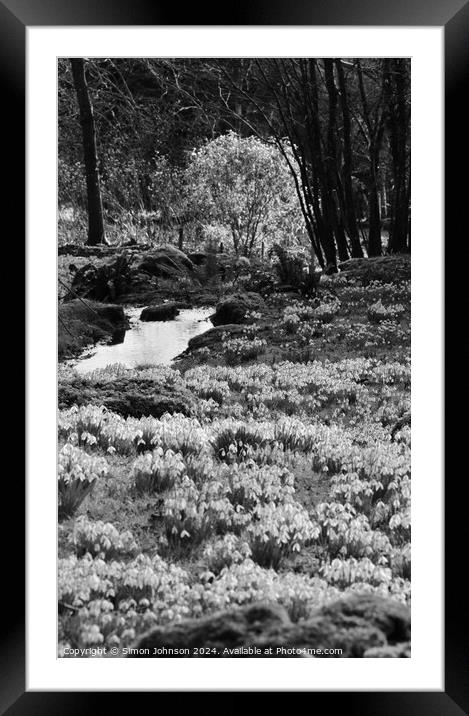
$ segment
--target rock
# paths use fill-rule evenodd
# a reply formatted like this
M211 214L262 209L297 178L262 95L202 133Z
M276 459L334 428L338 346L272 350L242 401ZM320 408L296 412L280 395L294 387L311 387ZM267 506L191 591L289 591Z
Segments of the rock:
M179 306L175 301L162 304L149 306L143 309L140 316L140 320L145 322L152 321L165 321L174 319L179 313Z
M142 286L146 288L151 287L155 288L157 284L156 278L144 272L132 271L131 278L132 288L136 288Z
M58 327L58 354L60 358L70 357L76 355L88 344L105 339L112 339L120 333L125 332L129 325L122 306L110 304L104 304L87 300L75 299L64 303L60 303L58 309L59 322Z
M127 291L131 283L131 273L129 264L125 255L120 255L114 260L108 260L100 265L96 265L89 263L75 271L72 282L72 289L66 299L70 299L77 295L99 301L113 301Z
M404 643L392 646L376 647L368 649L364 654L364 658L411 658L411 646L410 642L404 642Z
M194 269L194 265L185 253L172 246L164 246L160 248L146 253L142 258L137 267L137 271L147 273L153 276L160 277L170 277L177 275L186 274Z
M264 300L260 294L250 292L240 294L235 294L225 299L218 304L214 316L210 318L214 326L218 326L228 324L239 324L248 322L247 313L251 311L258 311L265 307Z
M190 339L188 343L188 347L185 352L188 352L202 348L214 346L216 344L221 342L223 333L239 334L243 331L243 326L236 324L228 324L226 325L218 326L211 329Z
M390 643L410 640L410 611L408 607L400 602L370 594L363 594L355 596L350 596L325 606L322 611L324 615L329 616L336 624L353 616L362 618L378 627L386 636Z
M284 608L277 604L258 603L217 613L197 619L190 619L165 626L156 627L142 636L135 645L137 652L130 656L151 657L154 649L173 649L204 647L218 652L205 655L211 657L302 657L306 656L332 658L375 656L404 657L409 656L410 616L409 608L395 601L371 594L357 594L337 601L316 610L310 618L293 623ZM342 649L342 654L315 654L309 650L321 650ZM244 650L258 648L260 653L248 653ZM238 649L240 653L230 653L230 649ZM184 656L195 657L194 652Z
M126 317L124 311L123 307L119 305L109 304L98 306L98 311L100 316L111 323L116 329L120 329L124 326L128 327L128 322Z
M260 635L267 633L273 635L281 633L292 624L284 608L276 604L256 603L246 607L216 613L206 617L181 621L165 627L157 627L141 637L135 646L139 653L131 654L132 657L150 657L154 650L159 648L174 649L204 647L211 650L216 649L219 653L208 653L203 658L232 657L245 656L241 653L225 653L225 649L230 650L254 645ZM249 655L266 657L266 653ZM149 650L149 654L142 653L142 650ZM171 653L163 655L171 657ZM188 657L194 657L191 652Z

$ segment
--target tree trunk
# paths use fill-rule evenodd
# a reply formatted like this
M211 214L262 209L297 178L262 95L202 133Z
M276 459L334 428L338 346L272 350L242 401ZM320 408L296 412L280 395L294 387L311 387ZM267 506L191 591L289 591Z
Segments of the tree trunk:
M409 176L409 170L407 166L407 149L410 124L410 114L407 108L406 95L409 81L406 60L396 59L387 59L385 63L385 77L388 115L393 175L393 189L391 207L391 216L389 248L392 253L407 251L407 236L409 221L409 194L408 190Z
M340 260L345 261L349 259L349 255L346 237L340 215L339 185L338 181L337 154L337 102L338 92L335 85L334 74L334 65L332 59L324 59L325 78L328 95L328 100L329 106L328 111L327 146L326 168L327 190L330 216L337 245Z
M382 252L381 235L381 222L380 218L378 194L375 186L370 186L369 199L369 223L368 246L368 257L380 256Z
M88 232L87 245L97 245L105 242L103 212L97 157L95 129L94 119L85 74L84 60L80 58L70 59L74 84L78 102L82 132L88 208Z
M361 62L357 58L355 65L357 72L359 90L362 102L363 118L368 132L369 154L370 167L368 181L368 197L369 225L368 244L367 248L368 256L380 256L382 252L381 233L381 225L378 172L381 146L384 130L384 117L382 109L383 99L385 92L384 71L380 96L374 109L370 108L364 84Z
M327 264L326 269L336 270L337 266L336 248L334 239L333 220L331 206L332 199L328 188L327 177L321 145L321 130L319 122L319 104L317 80L317 61L309 58L308 62L310 74L311 92L311 111L308 118L310 126L312 167L318 178L318 184L320 189L321 207L321 215L316 217L319 237Z
M368 256L380 256L382 252L381 231L381 224L377 168L379 160L379 151L373 144L370 148L370 159L371 165L370 178L368 192L369 217L368 252Z
M339 58L336 62L337 74L340 92L340 98L343 122L343 181L345 204L346 224L347 232L350 238L352 252L352 257L357 258L363 257L363 251L360 242L358 227L353 194L352 175L352 160L351 125L345 79L342 62Z

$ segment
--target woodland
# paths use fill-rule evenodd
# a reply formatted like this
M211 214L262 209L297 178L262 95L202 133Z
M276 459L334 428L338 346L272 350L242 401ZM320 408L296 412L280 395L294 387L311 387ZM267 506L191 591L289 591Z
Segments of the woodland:
M410 173L411 64L408 58L63 58L58 61L58 580L58 654L63 657L246 657L379 658L410 657L410 498L411 488L410 323L411 196Z

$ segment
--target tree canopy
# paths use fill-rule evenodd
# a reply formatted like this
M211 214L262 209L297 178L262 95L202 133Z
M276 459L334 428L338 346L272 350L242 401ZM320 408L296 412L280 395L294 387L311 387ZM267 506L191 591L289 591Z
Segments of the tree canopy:
M115 240L122 231L149 239L166 238L186 226L189 239L195 242L203 235L199 228L212 223L230 235L234 249L246 253L255 250L260 230L273 240L276 226L272 216L288 204L290 226L301 224L301 231L286 229L292 243L307 240L322 268L353 257L410 250L410 60L403 58L257 58L223 59L85 58L83 64L93 117L106 240ZM59 208L78 221L89 205L80 109L70 61L62 58L58 63L59 107ZM257 216L247 227L248 197L256 206ZM242 200L246 203L235 223L231 209ZM239 173L228 192L229 171ZM291 211L291 198L295 197L295 209Z

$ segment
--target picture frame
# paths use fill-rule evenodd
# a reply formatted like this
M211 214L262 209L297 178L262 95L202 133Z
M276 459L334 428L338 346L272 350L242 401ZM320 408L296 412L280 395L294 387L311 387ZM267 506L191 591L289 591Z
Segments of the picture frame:
M435 0L423 7L411 0L403 7L394 7L382 1L378 3L351 1L344 8L338 0L305 9L299 2L272 7L265 2L250 3L248 11L240 7L231 17L216 17L197 7L185 14L184 26L199 25L394 25L445 26L445 51L446 209L446 236L451 229L450 220L461 215L461 207L465 205L462 182L458 181L456 171L467 148L463 113L459 110L464 99L469 55L466 40L469 28L469 3ZM142 0L129 5L108 0L97 5L87 2L62 5L44 0L10 0L0 5L2 42L0 46L3 95L6 106L10 108L8 129L11 145L16 148L15 167L20 177L9 185L5 205L19 218L25 213L25 200L18 190L23 178L24 146L26 29L31 26L98 25L180 25L177 11ZM457 582L457 559L463 546L464 504L460 491L447 490L445 504L446 526L446 585L445 692L396 693L323 693L327 699L333 698L335 706L367 713L392 713L459 714L469 707L467 687L468 659L462 626L460 586ZM95 693L53 693L25 691L25 656L24 605L19 598L13 605L9 599L4 607L6 618L2 655L0 713L16 714L41 711L52 713L102 707L102 697ZM25 496L23 486L18 482L16 486L15 504L22 504ZM19 558L16 551L12 563L6 567L6 574L14 573ZM15 578L15 594L21 595L22 570ZM20 243L20 260L24 260L25 243ZM22 553L20 539L17 552ZM13 555L5 553L7 562Z

